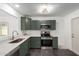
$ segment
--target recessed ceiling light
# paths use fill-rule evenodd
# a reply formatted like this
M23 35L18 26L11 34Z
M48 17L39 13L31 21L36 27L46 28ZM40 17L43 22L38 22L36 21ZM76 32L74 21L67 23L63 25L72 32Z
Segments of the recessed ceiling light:
M15 4L15 7L19 8L20 6L21 5Z

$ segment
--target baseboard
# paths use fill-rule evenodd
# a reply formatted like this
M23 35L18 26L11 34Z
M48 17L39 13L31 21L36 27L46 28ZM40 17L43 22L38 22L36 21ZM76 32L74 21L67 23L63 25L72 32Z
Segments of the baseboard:
M77 51L71 50L73 52L79 56L79 53Z

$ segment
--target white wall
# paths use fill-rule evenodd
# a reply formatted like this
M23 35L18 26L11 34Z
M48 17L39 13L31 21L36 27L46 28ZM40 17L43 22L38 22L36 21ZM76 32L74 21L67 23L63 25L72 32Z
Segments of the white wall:
M20 31L20 26L19 28L20 19L19 18L15 18L11 16L8 17L4 16L5 17L0 17L0 22L7 22L8 24L8 29L9 27L8 31L9 31L8 35L11 35L12 31L17 30L19 33Z
M65 46L66 42L65 44L64 33L65 29L64 28L64 21L62 17L31 17L33 21L34 20L56 20L56 30L53 30L49 33L51 33L51 35L55 37L56 35L58 38L58 42L59 48L61 48L65 49ZM30 35L36 36L36 35L40 36L40 31L38 30L33 31L35 30L31 31L25 31Z
M72 33L71 29L72 31L71 26L71 22L72 18L79 17L79 9L75 11L64 17L65 23L65 28L66 32L65 30L65 36L64 37L66 41L66 46L67 48L72 50ZM79 52L75 52L78 54L79 54Z
M9 17L3 16L5 17L0 17L0 22L4 22L8 23L8 35L6 36L0 36L0 40L5 40L7 36L11 36L12 35L12 31L16 30L17 31L20 33L21 33L20 28L20 20L21 19L10 16Z
M7 22L9 25L9 35L11 35L12 31L15 30L19 31L20 33L20 17L23 16L19 13L6 3L1 3L0 6L0 22Z
M16 11L11 7L7 4L3 3L5 4L0 4L0 22L7 22L8 24L9 30L8 28L9 33L8 31L8 36L11 36L12 31L16 30L20 33L21 33L20 28L20 20L21 14ZM3 40L5 40L7 36L0 36L0 41Z

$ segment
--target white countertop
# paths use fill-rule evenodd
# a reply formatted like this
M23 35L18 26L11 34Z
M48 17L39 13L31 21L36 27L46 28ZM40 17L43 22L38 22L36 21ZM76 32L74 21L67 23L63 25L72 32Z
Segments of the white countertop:
M25 39L18 43L8 43L12 41L10 40L5 40L1 42L0 43L0 56L3 56L8 55L8 56L12 54L14 51L18 49L20 44L21 44L26 40L32 36L27 36L29 35L25 36L21 36L23 37L20 36L19 38L25 38Z

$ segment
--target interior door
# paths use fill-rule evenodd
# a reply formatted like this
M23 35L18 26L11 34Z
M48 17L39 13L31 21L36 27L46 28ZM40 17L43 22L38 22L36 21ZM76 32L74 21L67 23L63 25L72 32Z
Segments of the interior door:
M79 53L79 17L75 17L77 18L73 18L72 21L72 50L78 53Z

